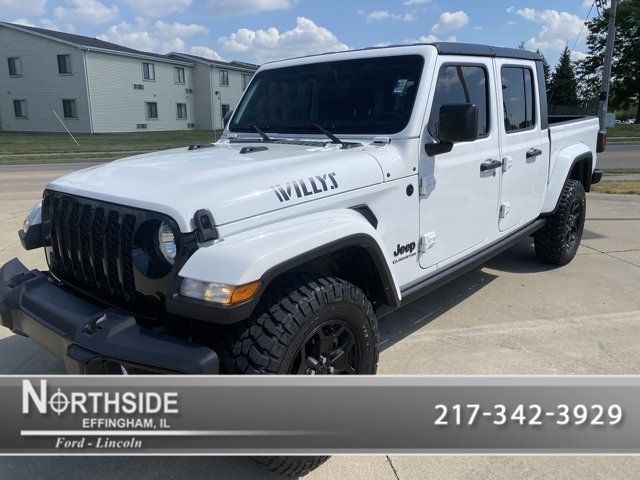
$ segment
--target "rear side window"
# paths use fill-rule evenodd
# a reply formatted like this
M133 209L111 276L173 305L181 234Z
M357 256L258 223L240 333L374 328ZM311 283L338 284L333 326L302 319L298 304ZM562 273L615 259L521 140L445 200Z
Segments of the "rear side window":
M502 67L501 74L504 117L505 129L507 133L512 133L517 131L530 129L534 127L535 123L535 104L533 92L534 86L532 69L521 67Z
M443 65L439 72L434 97L429 124L429 132L438 138L438 121L440 106L448 104L474 104L478 109L478 137L488 136L489 130L489 101L487 71L481 66L459 65Z

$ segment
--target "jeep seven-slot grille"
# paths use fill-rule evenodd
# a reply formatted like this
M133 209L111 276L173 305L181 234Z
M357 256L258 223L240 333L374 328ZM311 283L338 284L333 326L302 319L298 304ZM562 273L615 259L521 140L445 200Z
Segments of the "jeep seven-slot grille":
M83 288L88 288L99 293L129 301L134 299L136 292L132 251L137 219L135 215L122 210L111 204L90 201L67 195L48 192L44 202L49 204L51 227L51 249L50 268L54 274Z

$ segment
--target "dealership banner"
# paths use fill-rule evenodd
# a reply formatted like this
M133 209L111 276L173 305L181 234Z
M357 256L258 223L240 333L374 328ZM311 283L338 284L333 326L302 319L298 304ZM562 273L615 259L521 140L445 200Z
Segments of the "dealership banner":
M357 377L315 376L1 376L0 381L0 454L19 454L227 454L462 453L640 454L640 376L496 377L361 376Z

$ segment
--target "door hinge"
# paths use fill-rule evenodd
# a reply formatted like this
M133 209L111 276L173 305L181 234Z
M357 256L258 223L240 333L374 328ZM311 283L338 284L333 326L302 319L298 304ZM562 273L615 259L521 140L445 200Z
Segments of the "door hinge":
M505 202L501 204L499 214L499 218L505 218L508 214L510 211L511 207L509 202Z
M502 172L505 172L512 167L512 157L508 156L507 156L502 159Z
M428 176L420 177L419 184L419 192L420 196L427 196L435 189L436 185L436 179L433 175Z
M435 232L429 232L421 237L419 243L419 253L424 253L435 245L436 240L436 236Z

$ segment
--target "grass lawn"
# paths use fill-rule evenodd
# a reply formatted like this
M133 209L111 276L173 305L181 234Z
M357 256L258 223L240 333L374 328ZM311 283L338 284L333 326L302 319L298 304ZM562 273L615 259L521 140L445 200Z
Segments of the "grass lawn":
M140 152L160 150L184 146L196 143L208 143L218 138L220 132L187 130L187 131L140 132L103 134L73 134L80 145L76 146L67 133L50 133L0 132L0 163L31 162L35 160L42 162L95 159L104 160L126 156L126 152Z
M640 138L640 125L635 124L625 125L616 124L615 127L607 128L607 138L612 139L630 137L635 137Z
M591 191L599 193L618 194L640 194L640 180L617 180L603 179L600 183L592 185Z

